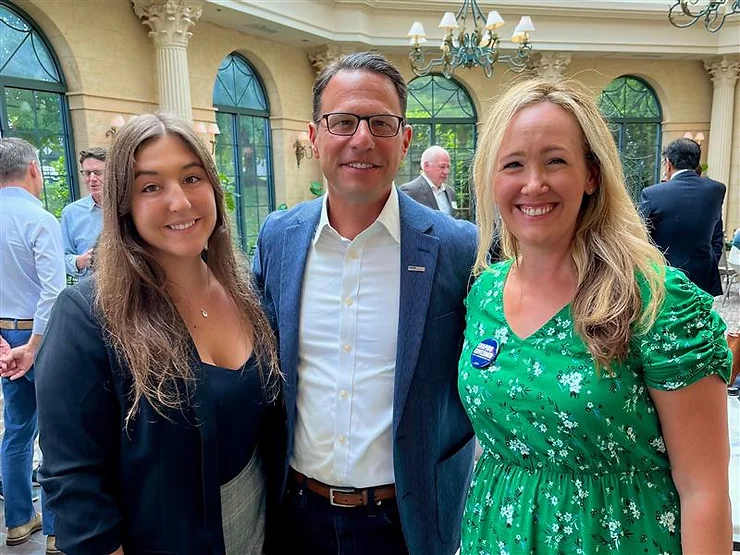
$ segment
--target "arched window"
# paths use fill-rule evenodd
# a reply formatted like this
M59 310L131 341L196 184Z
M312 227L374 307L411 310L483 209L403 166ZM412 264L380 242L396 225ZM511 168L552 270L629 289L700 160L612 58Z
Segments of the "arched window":
M245 59L237 54L231 54L224 59L219 68L214 88L213 99L214 106L217 110L216 119L221 132L218 136L215 147L216 164L227 192L227 201L236 225L241 248L250 256L253 252L260 227L265 218L274 208L274 180L268 100L257 73Z
M414 135L410 149L396 179L398 185L416 178L419 174L421 155L426 148L433 145L443 146L451 155L451 169L447 184L453 187L456 193L459 216L468 219L473 219L473 204L471 198L470 170L477 137L476 127L477 117L474 106L466 90L455 81L439 75L431 75L412 80L408 85L408 104L406 114L407 121L414 128Z
M656 95L650 86L639 78L628 76L623 76L614 80L603 90L598 99L598 106L607 119L615 141L619 150L628 188L633 199L638 200L642 189L659 181L661 164L661 133L662 111Z
M0 86L0 136L24 138L39 149L39 156L44 177L43 201L47 210L59 216L63 207L75 198L76 180L73 150L71 143L68 107L65 95L66 86L62 72L51 47L32 20L22 11L5 0L0 0Z

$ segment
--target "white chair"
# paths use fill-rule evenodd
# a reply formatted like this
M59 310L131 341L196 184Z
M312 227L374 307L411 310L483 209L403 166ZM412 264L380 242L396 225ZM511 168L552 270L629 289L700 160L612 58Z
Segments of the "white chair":
M736 281L738 275L737 270L740 266L740 250L733 246L728 259L728 257L725 250L723 248L718 265L720 276L724 281L723 306L730 294L732 284ZM733 263L729 261L733 259Z

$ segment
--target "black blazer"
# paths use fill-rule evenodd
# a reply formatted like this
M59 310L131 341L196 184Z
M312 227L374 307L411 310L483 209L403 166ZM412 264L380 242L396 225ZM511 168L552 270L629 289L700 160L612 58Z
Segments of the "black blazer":
M416 179L402 185L398 188L407 194L416 201L426 206L435 210L440 210L434 194L429 184L426 180L423 175L419 175ZM453 216L456 212L456 196L454 191L450 186L445 186L445 193L449 202L453 209Z
M722 205L725 193L725 184L699 176L693 171L686 171L679 174L669 181L648 187L641 192L640 209L654 241L664 254L670 265L681 269L700 288L714 296L723 294L718 268L719 259L724 245L722 215Z
M221 554L225 552L221 522L220 487L218 477L216 432L205 388L194 387L193 402L181 411L170 411L168 420L157 414L145 399L141 400L140 411L125 430L124 420L131 403L130 394L132 379L104 338L99 316L93 308L94 281L93 277L61 292L56 302L35 365L40 437L44 457L40 477L49 508L56 516L56 546L68 555L98 555L111 553L122 544L126 555L158 554L187 555ZM274 468L283 455L273 450L281 443L280 435L271 433L272 412L264 422L260 445L267 469ZM268 482L268 497L273 500L274 480Z

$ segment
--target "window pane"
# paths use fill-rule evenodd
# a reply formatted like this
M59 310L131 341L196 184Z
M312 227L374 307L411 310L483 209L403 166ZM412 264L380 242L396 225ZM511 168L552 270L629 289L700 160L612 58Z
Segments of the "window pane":
M50 53L40 37L20 16L4 6L0 6L0 75L16 77L49 82L61 82L60 78Z
M597 100L599 108L607 119L612 135L619 150L628 190L636 202L643 188L657 182L660 177L660 166L659 161L662 112L656 95L646 83L634 77L624 76L614 80L606 87Z
M469 177L472 156L475 148L477 135L475 110L467 92L457 83L440 75L433 75L412 80L409 84L409 107L406 114L407 120L414 130L412 145L396 181L397 185L409 181L419 175L421 156L425 149L433 145L440 145L449 152L451 160L451 169L447 182L456 192L458 208L458 216L468 219L473 218Z
M265 93L251 66L242 58L233 54L226 57L219 68L214 89L214 104L218 105L249 109L266 112L269 110Z

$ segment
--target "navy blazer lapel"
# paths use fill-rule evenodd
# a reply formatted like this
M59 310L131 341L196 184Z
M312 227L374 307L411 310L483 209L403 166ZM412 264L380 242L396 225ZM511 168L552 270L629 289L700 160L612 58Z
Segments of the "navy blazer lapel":
M395 432L404 409L409 389L418 360L434 279L439 248L439 239L428 233L434 225L426 213L426 209L408 197L399 195L399 204L401 227L401 264L399 313L393 419L393 431Z
M286 376L286 401L291 400L294 406L297 384L297 361L299 337L299 326L301 299L306 261L320 216L322 204L320 200L306 206L306 213L293 225L287 226L282 233L282 253L280 283L280 298L278 318L279 326L281 366Z

